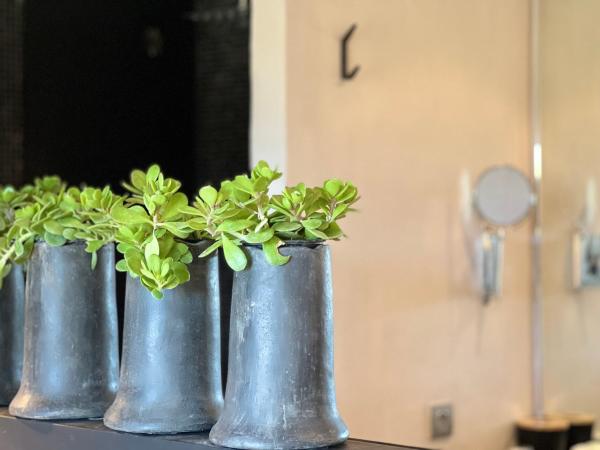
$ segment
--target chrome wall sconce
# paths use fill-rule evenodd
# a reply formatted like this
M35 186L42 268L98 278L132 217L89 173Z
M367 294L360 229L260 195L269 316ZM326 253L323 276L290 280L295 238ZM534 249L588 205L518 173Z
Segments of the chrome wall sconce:
M500 296L502 288L502 280L505 232L506 228L516 225L526 219L537 200L531 183L527 176L520 171L510 166L495 166L484 171L478 178L472 189L467 174L461 179L463 203L463 220L477 288L485 305L491 298Z
M572 284L574 289L579 289L585 287L589 287L600 286L600 234L595 229L597 197L597 189L595 180L590 178L587 182L586 188L585 203L581 216L572 237Z

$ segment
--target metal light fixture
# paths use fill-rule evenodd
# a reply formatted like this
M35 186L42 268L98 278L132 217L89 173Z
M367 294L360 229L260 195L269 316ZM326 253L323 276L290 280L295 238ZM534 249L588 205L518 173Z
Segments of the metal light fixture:
M468 232L470 245L478 287L481 293L484 303L488 303L491 298L501 294L505 228L516 225L525 219L536 202L536 198L531 183L525 174L513 167L505 165L491 167L483 172L477 180L473 190L468 185L468 180L463 181L463 194L466 198L463 212L465 225ZM476 211L479 220L474 220L471 211Z

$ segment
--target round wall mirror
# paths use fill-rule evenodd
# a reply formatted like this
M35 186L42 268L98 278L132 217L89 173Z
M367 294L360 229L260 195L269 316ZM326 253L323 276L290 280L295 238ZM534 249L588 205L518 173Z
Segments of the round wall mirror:
M478 178L474 192L474 206L478 213L483 219L496 226L505 226L514 225L522 221L528 214L534 199L533 190L529 180L521 171L509 166L501 166L488 169Z

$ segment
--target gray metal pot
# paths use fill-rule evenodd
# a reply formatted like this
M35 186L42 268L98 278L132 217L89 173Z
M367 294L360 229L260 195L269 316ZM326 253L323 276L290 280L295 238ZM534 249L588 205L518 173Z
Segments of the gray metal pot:
M285 265L277 267L269 265L259 247L245 247L251 259L249 269L235 273L232 300L228 378L223 413L210 433L210 442L223 446L244 449L298 449L328 446L340 443L347 439L348 431L337 410L333 373L333 354L332 293L329 249L326 245L302 242L280 248L282 254L291 256L291 260Z
M118 335L115 290L114 245L108 245L98 250L98 263L93 271L90 266L92 256L84 251L85 243L79 241L59 247L53 247L43 242L36 243L28 267L25 298L25 332L23 373L21 387L9 407L9 412L15 416L37 419L68 419L101 417L114 398L118 381Z
M199 255L210 243L204 242L189 245L194 258L189 267L191 277L190 281L172 290L167 290L162 300L155 299L141 284L138 279L127 278L123 350L120 385L115 401L106 413L104 419L105 426L116 430L139 433L175 433L207 430L215 423L222 408L223 400L221 380L219 282L218 259L216 254L200 259Z
M25 283L22 265L14 265L11 271L4 281L0 294L0 405L8 405L17 392L20 384L23 359L23 347L24 299L24 291Z

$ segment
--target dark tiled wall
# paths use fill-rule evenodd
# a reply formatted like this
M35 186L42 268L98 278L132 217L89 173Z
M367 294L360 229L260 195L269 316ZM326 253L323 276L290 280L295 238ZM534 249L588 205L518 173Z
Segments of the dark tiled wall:
M0 77L2 121L0 127L0 182L16 182L46 173L59 173L72 183L118 184L132 167L143 167L158 161L168 174L180 178L190 194L207 181L214 182L248 169L249 87L249 6L247 1L167 0L58 0L54 2L23 2L16 0L0 0ZM24 96L21 87L22 79L25 87Z
M23 131L22 108L22 10L20 0L0 0L0 184L20 184L22 180Z
M213 182L220 179L224 174L229 176L247 170L248 164L249 132L249 11L247 2L223 0L196 0L195 5L195 72L196 79L195 90L196 105L195 128L196 138L195 142L196 172L202 174L202 178Z
M183 0L57 0L52 2L37 1L25 2L24 20L25 38L24 48L25 120L25 174L27 178L49 172L61 174L70 183L110 184L117 186L133 167L145 167L154 162L159 162L168 175L180 178L191 190L196 179L193 169L193 24L183 18L190 2Z

